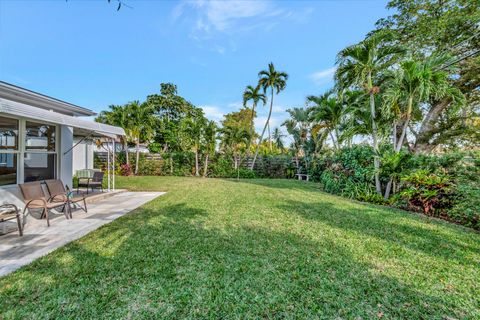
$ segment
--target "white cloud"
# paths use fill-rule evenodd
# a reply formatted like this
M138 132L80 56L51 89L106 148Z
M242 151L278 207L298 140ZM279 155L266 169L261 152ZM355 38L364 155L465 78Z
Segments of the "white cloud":
M271 2L267 1L250 1L232 0L230 1L200 1L188 2L198 11L198 17L196 21L196 29L204 31L208 31L212 28L218 31L229 31L235 28L237 22L241 21L243 19L256 17L267 14L273 11L273 6Z
M227 105L228 108L233 109L241 109L243 107L243 103L241 102L232 102Z
M327 69L318 71L310 75L310 78L318 85L322 85L327 83L333 80L333 77L335 73L336 69L336 67L332 67Z
M283 21L298 23L304 22L313 11L311 8L301 8L294 11L282 9L278 3L270 0L230 0L226 1L210 0L197 0L195 1L183 1L174 7L170 15L171 21L176 22L182 21L191 27L191 32L190 37L198 42L208 40L218 41L218 35L231 35L235 33L248 32L259 29L263 30L267 32ZM227 50L236 51L236 43L229 36L227 44L222 45L223 49L219 49L214 46L212 50L224 55Z
M216 121L218 124L223 118L224 113L220 110L220 108L216 106L206 105L204 106L200 106L200 108L202 108L205 114L206 118L207 118L210 120Z

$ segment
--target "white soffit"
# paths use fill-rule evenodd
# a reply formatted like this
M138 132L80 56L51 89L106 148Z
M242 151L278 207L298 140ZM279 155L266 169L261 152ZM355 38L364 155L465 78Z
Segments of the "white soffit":
M85 120L51 111L45 110L21 103L0 98L0 114L2 113L15 116L23 117L32 119L32 121L44 121L52 123L64 125L110 135L124 136L125 134L123 128L112 126L91 121Z

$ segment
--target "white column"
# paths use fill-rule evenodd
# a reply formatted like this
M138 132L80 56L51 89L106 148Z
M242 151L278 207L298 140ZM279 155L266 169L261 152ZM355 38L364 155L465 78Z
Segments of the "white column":
M114 192L115 190L115 166L116 150L116 146L115 141L116 140L112 139L113 147L113 157L112 174L112 188Z
M58 174L59 174L58 178L62 180L62 182L72 188L73 172L73 153L71 149L74 144L73 137L73 128L61 124L60 129L60 145L59 152L57 160L57 164L59 167Z
M108 140L107 141L107 190L110 191L110 164L111 166L110 159L110 148Z

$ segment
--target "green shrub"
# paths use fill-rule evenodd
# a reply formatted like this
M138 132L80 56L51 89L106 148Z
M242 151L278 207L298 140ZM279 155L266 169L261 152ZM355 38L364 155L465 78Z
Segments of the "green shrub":
M480 230L480 184L459 184L458 187L458 196L456 200L455 204L451 210L449 210L448 214L451 219L456 222L475 229Z
M144 159L143 161L139 163L139 170L138 175L159 176L164 175L163 169L164 161L162 160L152 160Z
M230 177L232 178L251 179L257 178L257 176L256 172L249 169L243 168L239 168L241 169L235 170L233 171Z
M212 159L212 160L210 164L209 163L208 176L211 177L231 177L233 174L234 168L233 170L233 165L232 158L228 156L228 157L224 155L219 155Z
M400 194L403 199L407 201L409 209L423 212L424 214L431 215L441 216L446 214L446 210L452 208L455 202L455 185L450 177L431 173L427 170L418 170L402 178L402 180L405 184L404 188Z

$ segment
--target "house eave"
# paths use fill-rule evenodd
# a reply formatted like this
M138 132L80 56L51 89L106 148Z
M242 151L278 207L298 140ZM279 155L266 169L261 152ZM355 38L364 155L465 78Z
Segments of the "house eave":
M10 84L6 82L0 81L0 97L9 100L30 105L47 110L56 112L72 116L93 116L97 114L89 109L70 103L45 95L23 88Z

